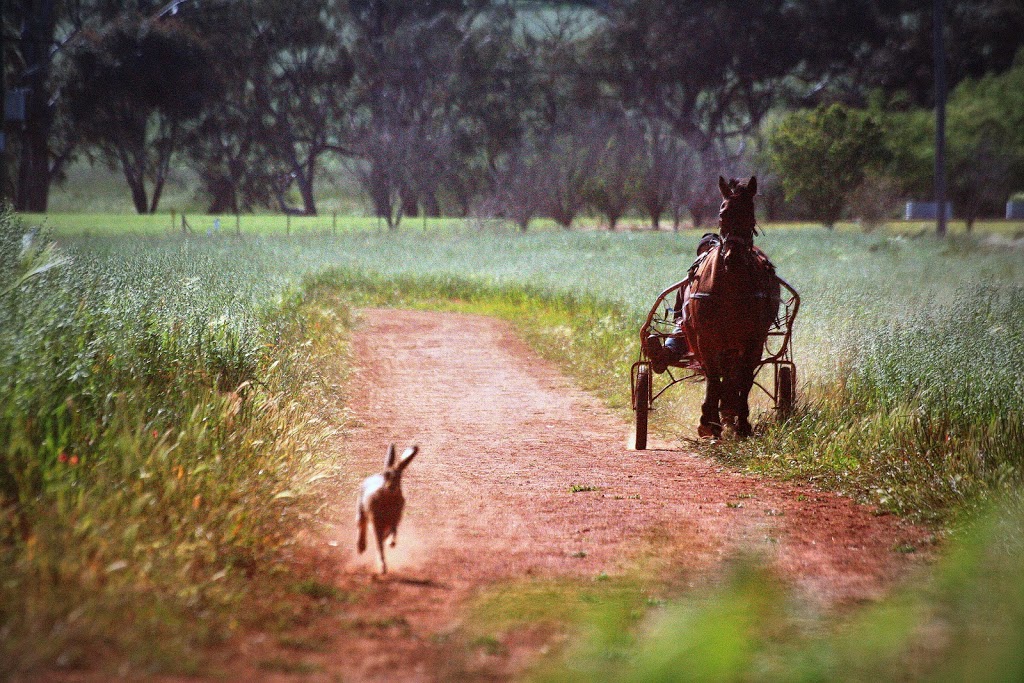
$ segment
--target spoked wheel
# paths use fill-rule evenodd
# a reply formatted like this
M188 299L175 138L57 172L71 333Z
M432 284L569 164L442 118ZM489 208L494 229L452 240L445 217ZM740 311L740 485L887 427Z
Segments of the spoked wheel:
M781 418L788 418L792 413L794 408L796 396L795 375L795 368L790 365L783 365L778 368L777 381L777 407Z
M635 450L643 450L647 449L648 422L652 382L650 366L644 362L637 367L634 391L635 426L634 445Z

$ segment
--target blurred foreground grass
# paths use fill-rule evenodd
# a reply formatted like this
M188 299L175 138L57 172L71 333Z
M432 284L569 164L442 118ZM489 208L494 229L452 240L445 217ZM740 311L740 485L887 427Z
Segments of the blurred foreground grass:
M500 651L523 630L540 630L564 645L539 662L528 678L539 681L808 681L1016 681L1024 679L1024 583L1020 582L1024 558L1024 507L1018 494L994 504L958 532L937 564L913 577L884 600L823 614L808 608L756 558L735 558L718 577L685 591L673 591L641 577L598 577L582 582L525 581L498 586L484 592L473 605L464 636L470 646L486 643L491 651Z

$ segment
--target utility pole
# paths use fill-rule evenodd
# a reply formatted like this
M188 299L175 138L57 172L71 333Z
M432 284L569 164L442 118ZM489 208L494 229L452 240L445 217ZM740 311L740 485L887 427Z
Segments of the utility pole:
M944 41L944 0L933 0L933 41L936 127L935 132L935 155L934 178L935 199L937 206L937 236L944 237L947 231L946 202L946 152L945 148L946 138L945 131L947 83L946 78L946 57Z

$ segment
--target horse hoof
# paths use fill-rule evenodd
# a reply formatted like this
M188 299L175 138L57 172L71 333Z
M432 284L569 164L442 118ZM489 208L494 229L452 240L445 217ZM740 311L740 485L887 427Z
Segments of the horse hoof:
M717 439L721 438L721 431L702 424L698 426L698 437L705 439Z

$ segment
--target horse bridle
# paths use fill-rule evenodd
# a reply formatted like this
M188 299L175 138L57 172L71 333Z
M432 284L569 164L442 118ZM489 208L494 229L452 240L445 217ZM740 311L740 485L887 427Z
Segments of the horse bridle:
M759 234L756 225L756 219L751 198L749 210L744 207L735 207L729 203L738 197L731 198L723 200L719 216L719 227L723 238L738 237L746 239L752 244L754 235Z

